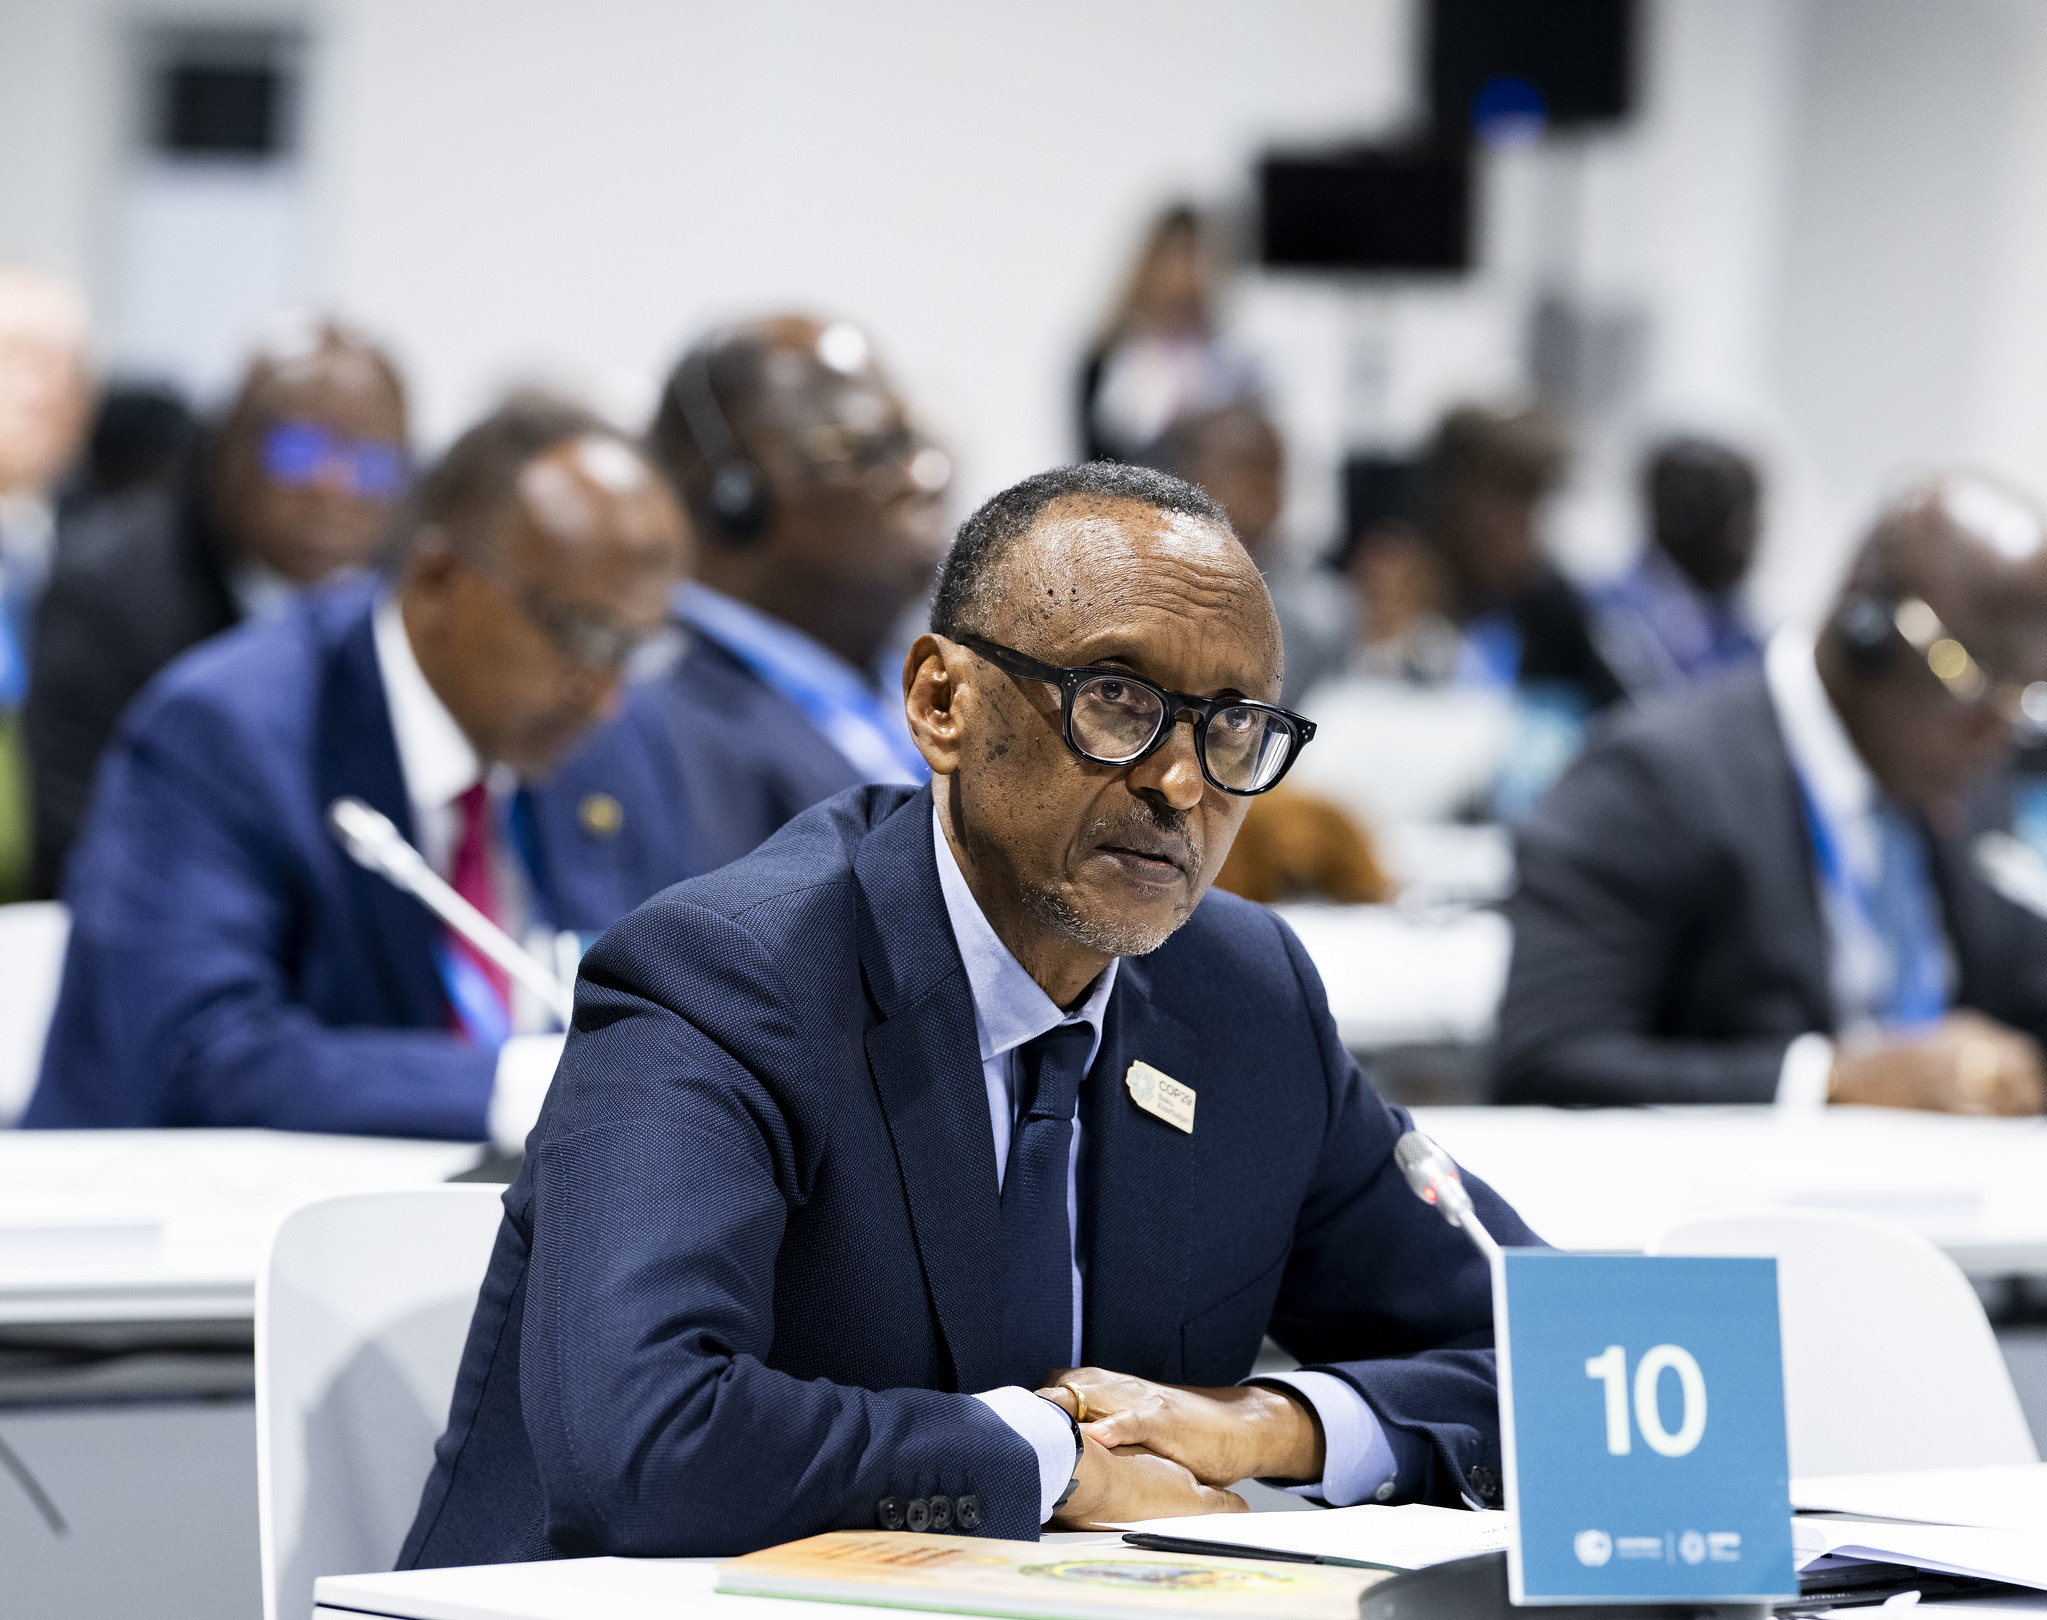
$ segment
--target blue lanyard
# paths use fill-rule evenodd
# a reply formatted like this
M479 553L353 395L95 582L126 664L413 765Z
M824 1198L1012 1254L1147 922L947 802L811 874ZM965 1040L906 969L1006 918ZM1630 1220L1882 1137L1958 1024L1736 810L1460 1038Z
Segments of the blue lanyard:
M860 733L871 759L848 758L863 773L876 772L883 760L891 762L903 781L922 782L929 779L929 768L880 699L853 674L827 682L802 669L773 644L762 645L743 620L739 624L725 622L736 614L701 611L690 597L684 597L680 612L686 623L734 657L764 683L794 704L814 728L844 753L849 751L841 739L848 727Z
M1523 650L1523 637L1519 626L1505 613L1492 613L1475 618L1465 627L1455 684L1502 690L1512 689L1517 683Z
M1886 927L1876 890L1850 873L1838 836L1826 819L1802 774L1794 771L1821 881L1841 906L1856 914L1874 937L1887 943L1893 954L1891 982L1879 1005L1871 1008L1890 1024L1905 1026L1922 1025L1938 1020L1949 1009L1944 958L1940 940L1922 928L1914 938L1896 937Z

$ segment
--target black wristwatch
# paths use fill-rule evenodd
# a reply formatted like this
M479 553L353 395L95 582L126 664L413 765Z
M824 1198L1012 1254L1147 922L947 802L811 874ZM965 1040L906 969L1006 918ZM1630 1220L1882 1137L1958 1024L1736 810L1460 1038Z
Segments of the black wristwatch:
M1075 1470L1067 1485L1053 1504L1054 1514L1071 1496L1078 1487L1078 1467L1084 1452L1084 1442L1079 1422L1062 1404L1040 1395L1066 1419L1072 1432L1075 1446Z

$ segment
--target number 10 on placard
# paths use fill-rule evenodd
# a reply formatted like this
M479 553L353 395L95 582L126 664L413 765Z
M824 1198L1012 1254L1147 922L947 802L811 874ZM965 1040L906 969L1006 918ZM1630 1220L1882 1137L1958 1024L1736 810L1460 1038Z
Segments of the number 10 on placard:
M1665 1343L1653 1347L1638 1360L1633 1381L1633 1419L1650 1449L1665 1457L1683 1457L1695 1449L1704 1434L1707 1417L1707 1393L1703 1375L1695 1358L1681 1346ZM1632 1449L1626 1359L1622 1345L1615 1344L1585 1362L1586 1377L1604 1382L1607 1449L1611 1455L1629 1455ZM1681 1390L1682 1418L1675 1433L1664 1428L1658 1400L1659 1380L1666 1370L1676 1373Z

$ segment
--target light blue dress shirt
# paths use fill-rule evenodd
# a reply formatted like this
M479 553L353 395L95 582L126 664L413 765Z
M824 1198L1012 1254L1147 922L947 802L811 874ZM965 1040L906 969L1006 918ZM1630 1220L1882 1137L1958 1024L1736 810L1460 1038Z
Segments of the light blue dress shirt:
M935 807L933 833L941 890L972 993L999 1189L1016 1116L1016 1053L1023 1045L1064 1022L1086 1023L1092 1031L1089 1066L1099 1052L1104 1014L1120 965L1113 958L1082 1003L1069 1014L1052 1001L998 937L980 909L956 861ZM1259 1380L1293 1387L1314 1408L1325 1435L1325 1468L1322 1482L1292 1489L1339 1506L1392 1496L1396 1468L1393 1452L1374 1413L1351 1385L1329 1374L1296 1371ZM1021 1387L1004 1387L976 1395L1030 1444L1038 1456L1041 1479L1041 1522L1049 1519L1074 1470L1073 1434L1064 1411ZM1077 1174L1083 1125L1077 1117L1069 1154L1066 1198L1072 1266L1071 1365L1081 1364L1084 1270L1073 1236L1078 1224Z
M910 738L900 702L885 703L865 674L802 631L732 597L697 583L683 585L675 596L675 612L682 621L732 654L759 678L791 702L867 781L918 785L929 779L929 769Z

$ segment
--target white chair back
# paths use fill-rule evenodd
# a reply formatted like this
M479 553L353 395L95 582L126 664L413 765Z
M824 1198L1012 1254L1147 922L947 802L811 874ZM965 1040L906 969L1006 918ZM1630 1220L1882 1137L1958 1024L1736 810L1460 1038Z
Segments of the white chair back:
M257 1285L255 1346L260 1546L266 1620L300 1620L312 1612L315 1577L391 1569L414 1517L432 1461L432 1447L445 1427L462 1349L502 1213L502 1187L467 1184L339 1196L303 1205L282 1220Z
M1778 1266L1791 1474L1796 1477L2037 1462L2039 1456L2000 1349L1975 1292L1955 1263L1920 1235L1888 1222L1833 1212L1779 1210L1699 1218L1665 1232L1654 1251L1662 1254L1775 1256Z
M69 911L61 902L28 902L0 906L0 1128L14 1124L24 1109L35 1084L56 999L69 932Z

